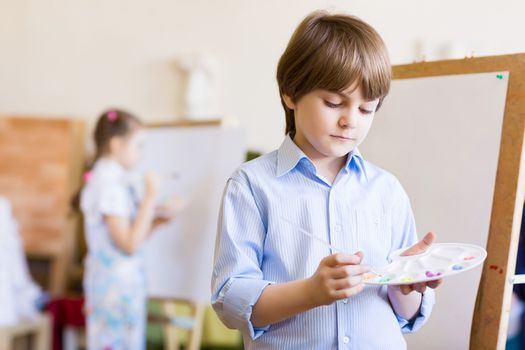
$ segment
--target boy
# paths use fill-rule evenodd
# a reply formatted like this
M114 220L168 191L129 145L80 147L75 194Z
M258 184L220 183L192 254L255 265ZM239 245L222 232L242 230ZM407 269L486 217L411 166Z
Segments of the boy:
M278 64L277 77L282 102L286 116L286 138L279 149L241 166L227 182L220 214L212 286L212 305L226 326L242 330L246 349L403 349L407 347L402 333L418 330L431 313L434 295L425 283L407 286L363 286L363 274L369 270L366 265L385 266L390 252L416 243L416 228L408 197L395 177L364 160L357 148L367 135L375 113L390 89L391 69L385 45L375 30L356 17L315 12L304 19L296 30ZM309 232L350 254L332 254L326 246L300 233L299 228ZM406 254L419 253L434 240L429 233L422 241L412 247ZM434 289L441 281L434 281L427 284Z

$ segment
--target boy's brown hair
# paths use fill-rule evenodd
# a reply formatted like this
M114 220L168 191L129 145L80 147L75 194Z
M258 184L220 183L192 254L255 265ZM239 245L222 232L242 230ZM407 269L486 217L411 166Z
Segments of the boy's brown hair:
M287 95L295 102L308 93L317 89L321 89L336 92L342 92L354 85L361 87L364 98L371 101L379 98L379 107L389 90L391 78L391 67L385 44L379 35L371 26L354 16L328 13L323 11L316 11L306 17L299 25L293 34L286 49L280 59L277 68L277 78L281 100L286 116L286 127L285 134L295 137L295 128L294 111L288 108L283 99L283 95Z

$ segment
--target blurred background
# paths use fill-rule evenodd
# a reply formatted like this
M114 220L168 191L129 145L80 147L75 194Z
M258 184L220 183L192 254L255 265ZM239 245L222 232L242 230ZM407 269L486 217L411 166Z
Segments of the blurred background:
M220 124L244 130L247 160L277 148L284 137L284 118L275 77L277 63L295 27L311 11L319 9L356 15L372 25L385 40L393 65L423 61L507 54L525 52L524 1L450 0L435 1L401 0L396 1L380 0L288 0L282 1L226 0L220 1L206 0L89 0L0 0L0 163L0 194L11 202L2 203L4 232L11 231L22 238L10 242L14 247L22 247L29 259L29 270L20 272L37 283L26 290L43 289L40 305L61 318L60 329L47 318L28 328L24 325L10 329L17 342L4 345L0 321L0 349L49 349L53 337L53 350L83 348L83 330L81 289L82 259L85 252L80 218L71 216L69 205L71 195L78 189L92 150L91 137L92 126L101 111L112 106L132 111L148 124L165 125L189 122L207 124L212 120L221 120ZM242 349L239 333L225 329L210 309L184 301L169 305L154 300L149 305L153 320L162 325L151 325L148 330L148 349L166 348L167 341L189 348L192 334L181 330L193 330L196 317L202 324L202 338L197 342L205 349ZM53 160L53 181L28 185L35 177L36 164L41 160L44 167L50 164L44 158ZM54 214L59 221L47 236L33 230ZM63 149L65 153L38 154L42 134L50 136L48 149ZM179 315L176 334L166 331L166 314ZM510 348L519 348L518 327L512 329ZM12 172L11 165L26 155L23 166ZM20 150L11 152L11 146L17 141L24 140ZM522 307L518 306L513 322L518 325ZM49 119L67 121L61 124L45 123ZM50 237L56 237L60 244L49 245ZM46 125L36 127L39 117ZM58 265L50 256L60 256ZM42 201L34 205L35 195ZM47 243L51 248L40 249Z
M517 0L489 1L485 0L439 1L401 0L397 1L375 0L333 1L306 0L268 1L234 0L212 1L197 0L187 1L132 1L0 0L0 113L63 115L94 119L105 106L124 106L148 121L164 121L182 117L184 113L185 74L180 62L189 57L202 57L215 61L216 111L223 117L235 120L247 130L248 147L266 152L278 147L283 137L284 120L275 79L276 64L294 28L305 15L316 9L342 11L359 16L377 29L386 42L393 64L409 63L414 61L505 54L525 51L525 41L520 39L525 30L525 2Z

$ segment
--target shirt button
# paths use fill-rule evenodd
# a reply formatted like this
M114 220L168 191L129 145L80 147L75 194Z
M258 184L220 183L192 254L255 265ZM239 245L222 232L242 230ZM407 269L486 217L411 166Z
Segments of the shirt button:
M336 232L340 232L341 228L341 226L337 224L335 225L334 226L334 231Z
M348 302L348 299L344 299L341 301L345 304L349 303Z
M375 224L378 225L380 221L379 218L376 218L374 221Z
M343 339L343 343L348 344L350 340L349 337L345 336Z

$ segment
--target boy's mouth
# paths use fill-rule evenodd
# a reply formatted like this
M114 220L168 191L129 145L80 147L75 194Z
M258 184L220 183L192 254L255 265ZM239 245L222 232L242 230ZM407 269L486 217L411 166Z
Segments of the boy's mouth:
M340 140L347 141L353 141L356 139L352 138L339 135L330 135L333 137Z

